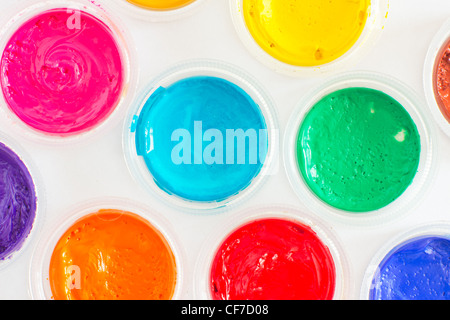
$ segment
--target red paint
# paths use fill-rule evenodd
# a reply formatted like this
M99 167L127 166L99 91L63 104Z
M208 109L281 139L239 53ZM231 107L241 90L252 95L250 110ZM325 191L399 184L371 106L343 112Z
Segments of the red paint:
M450 122L450 43L449 43L438 60L436 75L436 89L440 108L445 118Z
M245 225L232 233L222 244L218 250L212 265L210 277L210 286L212 297L217 300L331 300L334 295L336 280L336 270L332 255L329 250L310 227L291 221L280 219L263 219Z

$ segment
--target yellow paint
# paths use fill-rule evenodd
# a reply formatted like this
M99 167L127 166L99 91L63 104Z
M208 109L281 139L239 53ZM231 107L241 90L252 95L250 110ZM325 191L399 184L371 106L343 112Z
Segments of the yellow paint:
M156 10L171 10L180 8L189 4L195 1L196 0L126 0L129 2L133 4L147 9Z
M256 42L268 53L275 58L290 65L303 66L319 66L333 61L342 56L354 46L364 30L370 9L370 0L243 0L243 9L246 25Z

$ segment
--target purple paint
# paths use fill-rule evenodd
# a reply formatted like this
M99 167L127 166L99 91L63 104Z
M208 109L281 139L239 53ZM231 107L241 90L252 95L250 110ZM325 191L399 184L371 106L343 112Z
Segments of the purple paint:
M34 183L29 171L23 162L13 151L0 142L0 260L5 260L9 258L16 252L21 249L25 241L28 237L32 229L36 215L37 202Z

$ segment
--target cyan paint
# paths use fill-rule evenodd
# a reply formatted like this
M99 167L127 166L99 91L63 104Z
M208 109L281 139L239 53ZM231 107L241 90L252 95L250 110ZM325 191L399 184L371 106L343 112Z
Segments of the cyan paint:
M142 156L157 185L164 191L189 201L202 202L223 201L245 190L259 174L266 159L268 144L268 135L266 122L259 106L243 89L224 79L206 76L197 76L180 80L165 88L160 86L145 103L133 127L138 156Z

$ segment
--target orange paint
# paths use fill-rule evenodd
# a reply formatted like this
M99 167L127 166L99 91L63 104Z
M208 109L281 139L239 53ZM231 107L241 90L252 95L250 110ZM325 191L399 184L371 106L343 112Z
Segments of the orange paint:
M142 218L132 213L115 210L102 210L80 219L65 232L58 242L53 252L50 263L49 280L54 300L170 300L174 293L176 282L176 263L173 253L164 237L148 222Z
M147 9L156 10L172 10L180 8L185 6L195 1L196 0L126 0L129 2L133 4Z

